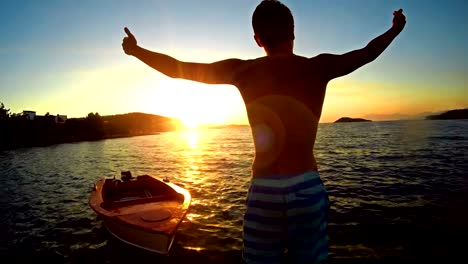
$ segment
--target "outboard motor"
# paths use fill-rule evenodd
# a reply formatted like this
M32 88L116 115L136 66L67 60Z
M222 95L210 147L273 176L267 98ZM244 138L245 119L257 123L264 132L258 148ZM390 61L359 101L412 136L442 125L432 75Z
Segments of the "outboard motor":
M131 180L133 178L131 172L129 171L122 171L121 173L121 177L122 181L127 182Z

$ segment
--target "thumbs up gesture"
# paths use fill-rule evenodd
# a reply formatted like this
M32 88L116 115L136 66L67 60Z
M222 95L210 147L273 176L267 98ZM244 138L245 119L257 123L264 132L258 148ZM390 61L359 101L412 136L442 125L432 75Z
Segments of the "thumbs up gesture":
M397 10L399 11L394 11L393 16L394 14L393 23L393 27L397 29L399 30L397 31L402 31L405 26L406 22L406 18L404 14L402 9Z
M127 37L124 37L123 40L122 45L124 52L128 55L133 55L133 53L137 46L137 40L127 27L125 27L124 30L127 35Z

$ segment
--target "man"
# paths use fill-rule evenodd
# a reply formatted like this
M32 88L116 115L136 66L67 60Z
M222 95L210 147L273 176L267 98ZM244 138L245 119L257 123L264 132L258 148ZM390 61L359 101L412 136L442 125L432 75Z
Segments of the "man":
M135 38L126 27L127 36L123 40L123 48L126 54L134 56L156 70L172 78L180 78L210 84L232 84L238 88L245 103L255 146L255 157L252 167L252 180L247 199L247 208L244 218L244 241L243 258L248 263L280 263L286 250L289 263L318 263L326 259L328 255L327 219L328 197L318 173L318 169L313 150L318 124L321 114L327 84L330 80L350 73L377 58L403 29L406 21L401 9L394 12L393 25L388 31L371 41L366 47L342 55L322 54L312 58L299 57L293 53L294 33L294 19L289 9L277 0L264 0L257 6L252 19L256 43L265 50L267 56L251 60L229 59L208 64L183 62L166 55L150 51L138 46Z

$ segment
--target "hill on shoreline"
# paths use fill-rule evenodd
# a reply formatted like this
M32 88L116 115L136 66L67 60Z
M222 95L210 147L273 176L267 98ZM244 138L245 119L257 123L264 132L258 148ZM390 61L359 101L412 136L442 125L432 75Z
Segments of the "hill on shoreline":
M447 117L445 113L455 111L459 111L468 110L468 107L463 109L454 109L439 111L429 112L431 111L422 112L415 114L403 114L399 113L387 114L367 114L362 117L368 119L375 121L388 121L409 120L429 120L436 119L434 120L441 119L467 119L465 118L456 118L449 117L455 113L449 113Z
M174 118L142 113L131 113L105 116L101 116L97 113L89 113L87 117L66 119L65 122L57 122L54 115L38 116L31 120L25 115L6 116L0 120L0 149L11 149L21 147L45 146L54 144L85 141L91 141L112 138L127 137L156 134L161 132L165 132L177 130L182 127L180 120Z
M468 119L468 108L464 108L466 109L460 109L450 110L446 112L440 114L432 115L427 116L425 119L430 120L442 120L461 119Z

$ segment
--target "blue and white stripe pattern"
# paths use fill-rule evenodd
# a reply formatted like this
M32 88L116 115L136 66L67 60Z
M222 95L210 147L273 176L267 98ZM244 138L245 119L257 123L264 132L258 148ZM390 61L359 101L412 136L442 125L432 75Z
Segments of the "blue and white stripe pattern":
M287 248L287 263L318 263L326 259L328 254L327 217L329 204L328 196L318 172L309 172L291 177L274 176L270 177L253 177L247 199L247 209L245 214L243 231L244 241L243 258L248 263L266 263L270 264L281 263L285 251Z

